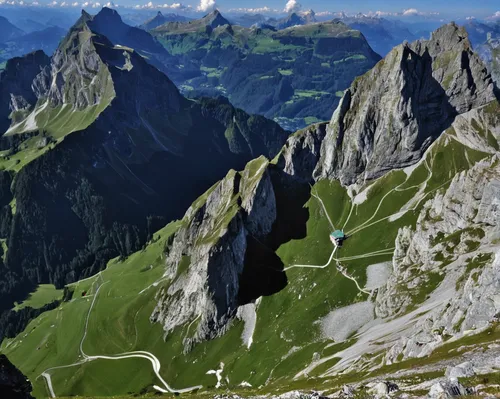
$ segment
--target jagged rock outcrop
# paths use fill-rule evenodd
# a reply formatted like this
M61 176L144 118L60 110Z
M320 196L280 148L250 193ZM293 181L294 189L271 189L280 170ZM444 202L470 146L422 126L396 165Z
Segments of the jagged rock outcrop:
M164 277L172 281L169 287L160 292L158 305L150 319L161 322L167 334L177 327L194 320L199 320L197 329L193 337L185 342L186 347L192 342L213 338L223 333L229 326L230 320L235 317L238 305L244 305L240 293L240 283L245 267L251 267L246 256L247 249L254 244L248 241L263 239L269 233L276 218L276 202L266 159L262 157L249 163L242 173L231 170L225 178L191 206L182 220L182 226L176 234L171 246L167 250L168 256L166 261L167 267ZM261 295L255 294L254 299Z
M2 354L0 357L0 397L8 399L34 399L31 395L32 388L31 384L21 372L10 362L6 356Z
M34 79L45 67L49 65L50 59L43 51L37 51L21 57L9 59L4 70L0 72L0 134L3 134L8 128L11 123L10 117L15 121L20 119L33 109L38 97L33 91L31 86Z
M420 289L429 283L429 278L440 278L443 292L448 292L445 302L439 302L402 337L388 352L387 357L392 363L403 354L403 358L424 356L443 343L447 337L459 337L471 330L482 331L500 314L498 292L500 285L500 248L492 243L499 237L500 171L498 154L478 163L469 170L456 175L445 192L437 193L434 198L427 201L419 215L415 230L405 227L398 232L393 260L393 272L386 287L380 290L376 299L376 312L379 317L388 317L404 314L410 306L415 306L414 299Z
M361 178L373 179L390 170L416 163L431 143L447 129L441 140L456 140L486 155L496 153L499 137L494 86L483 64L471 49L464 30L451 23L435 32L431 40L399 46L370 72L357 80L345 94L330 123L314 125L291 136L276 159L276 166L271 172L275 193L299 193L298 186L311 184L315 179L336 178L344 184L350 184ZM231 174L208 195L207 207L188 211L187 219L199 220L201 224L182 228L169 252L167 277L174 282L163 292L152 320L162 321L167 334L176 327L200 318L196 340L211 338L224 331L238 304L236 292L241 281L236 276L242 273L244 260L236 251L249 252L243 237L257 234L251 227L249 216L240 221L242 209L228 207L232 198L228 193L241 192L242 184L235 187L235 181ZM496 185L484 170L497 166L493 161L485 161L472 171L458 175L452 182L446 194L438 193L432 201L427 202L418 220L417 226L426 226L426 217L438 218L437 222L416 232L407 227L401 229L396 244L393 275L385 288L380 289L376 303L377 317L386 318L401 314L414 304L414 295L409 293L425 283L427 276L440 262L434 259L437 250L447 251L442 245L433 243L438 234L451 235L458 230L488 222L479 219L486 211L479 211L481 198L492 207L495 192L488 194ZM266 199L254 204L255 213L269 219L265 229L259 224L262 239L269 233L278 213ZM204 236L221 222L226 227L220 236L220 244L202 245ZM421 334L414 333L404 356L415 356L415 347L421 348L419 353L425 353ZM463 327L491 319L493 310L476 311ZM185 257L190 257L189 278L182 280L175 274ZM228 289L225 293L209 286L211 280L224 281ZM454 260L466 253L467 248L463 244L454 250ZM412 201L426 199L423 188ZM466 232L463 239L475 240L474 232ZM414 278L414 267L418 268L419 279ZM213 208L212 201L218 202L220 208ZM400 287L403 283L407 285L406 291ZM457 209L458 197L462 205ZM260 197L244 196L253 200ZM186 309L179 313L173 309Z
M300 131L289 137L280 154L277 163L279 167L286 174L291 176L295 179L305 182L312 181L313 172L317 165L320 158L320 149L326 134L326 124L318 124Z
M108 105L115 94L112 85L112 80L108 70L103 61L96 51L96 46L99 46L99 39L92 39L93 33L87 24L92 20L90 15L83 11L80 20L72 28L55 53L51 61L51 84L49 90L46 94L52 108L66 104L79 110L98 105L104 109ZM106 39L101 37L102 45L111 45Z
M465 30L452 23L437 30L428 41L417 41L411 44L406 43L395 48L369 72L356 80L346 92L330 123L321 151L321 160L315 172L315 178L336 178L346 185L354 183L359 179L373 179L392 169L408 166L419 160L426 149L453 121L456 116L495 100L494 84L486 68L477 55L473 53Z

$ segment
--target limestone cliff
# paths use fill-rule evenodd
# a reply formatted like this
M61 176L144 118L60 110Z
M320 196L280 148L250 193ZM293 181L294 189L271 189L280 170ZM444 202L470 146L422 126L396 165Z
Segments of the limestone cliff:
M337 178L344 184L351 184L360 179L373 179L390 170L407 166L418 161L428 147L453 121L456 116L488 103L495 99L493 81L479 57L473 52L465 30L454 24L448 24L437 30L428 41L417 41L411 44L403 44L395 48L369 72L357 79L346 92L329 125L321 151L321 160L315 172L315 178Z
M241 173L231 170L223 180L214 186L188 209L182 221L182 226L167 249L166 271L164 277L171 281L169 287L160 292L158 304L152 316L152 320L161 322L167 334L177 327L194 320L199 320L194 336L185 342L187 346L193 341L214 338L226 330L231 319L235 317L238 306L246 304L241 296L240 281L246 267L252 267L246 257L250 246L255 246L248 241L258 241L265 238L271 231L276 215L276 201L268 169L268 161L262 157L249 163Z

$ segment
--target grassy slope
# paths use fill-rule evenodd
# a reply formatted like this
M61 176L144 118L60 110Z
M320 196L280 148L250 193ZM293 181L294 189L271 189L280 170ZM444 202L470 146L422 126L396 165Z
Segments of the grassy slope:
M114 354L135 350L148 350L161 360L163 377L176 388L201 384L212 389L216 381L215 376L205 374L209 369L218 369L220 361L225 363L223 376L229 378L229 387L236 390L243 380L255 387L269 383L264 390L271 392L295 388L312 388L331 387L335 382L316 379L300 379L290 383L290 378L309 364L315 352L321 357L332 355L357 339L335 344L322 338L317 321L334 309L366 299L366 294L360 293L355 284L337 271L334 263L323 269L294 268L287 271L289 285L278 294L263 298L258 308L257 324L251 348L247 349L241 342L242 322L236 322L226 335L210 342L199 344L187 355L182 354L182 339L189 334L189 325L180 328L164 340L162 326L148 322L155 305L154 296L159 287L153 287L141 294L137 293L161 277L163 266L162 252L165 241L177 225L170 225L154 236L160 239L124 261L113 260L101 274L103 281L109 281L101 290L89 323L89 331L84 347L86 354ZM351 200L344 189L336 182L321 181L313 187L313 192L321 197L335 227L351 231L371 219L364 229L351 234L335 257L343 258L393 247L398 228L404 225L414 225L423 202L392 223L387 218L414 197L420 184L428 178L428 172L422 162L408 178L403 171L394 171L369 185L368 199L351 210ZM40 316L17 339L4 341L0 349L34 382L36 395L42 398L46 393L44 382L35 378L48 367L73 363L78 359L78 348L83 332L83 323L92 298L81 297L82 290L91 296L98 276L75 285L74 300ZM102 360L52 372L52 379L57 395L109 395L148 390L156 381L148 361L139 360L109 361ZM322 265L326 263L333 248L328 236L332 229L318 200L312 196L306 205L309 211L306 238L283 244L277 252L286 266L297 264ZM428 198L432 195L456 173L469 167L468 159L479 159L485 156L464 147L451 138L443 136L426 154L433 173L427 185ZM366 280L366 266L391 259L390 254L341 262L362 287ZM339 384L350 379L360 379L358 374L335 377ZM335 363L334 359L321 368L314 370L311 376L316 376ZM414 295L415 304L425 299L427 291ZM418 361L424 363L440 359L439 354ZM257 170L261 161L253 161L248 170ZM205 195L196 201L195 208L204 201Z
M23 301L15 306L14 310L18 310L28 306L34 308L40 308L47 304L51 302L62 298L63 290L61 289L56 289L54 285L50 284L40 284L38 288Z

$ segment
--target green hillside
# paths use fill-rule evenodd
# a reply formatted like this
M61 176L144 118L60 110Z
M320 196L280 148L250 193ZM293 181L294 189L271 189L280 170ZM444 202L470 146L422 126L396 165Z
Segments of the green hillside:
M44 372L49 374L56 395L104 396L154 392L153 385L161 385L148 359L83 360L81 350L88 356L112 356L137 351L148 351L161 362L160 374L175 390L203 385L199 392L216 393L217 377L207 371L223 368L220 388L243 394L284 392L293 389L314 389L332 392L344 383L391 372L396 365L380 364L374 369L325 377L324 373L343 358L343 351L356 343L360 337L356 323L337 333L337 340L323 334L320 321L332 311L356 304L365 306L373 301L374 288L366 288L368 266L390 261L394 253L394 243L399 229L404 226L414 227L426 201L445 192L455 174L468 169L478 161L493 156L468 147L455 139L452 128L427 151L423 160L414 168L393 171L359 189L358 193L366 193L366 199L354 201L336 181L321 180L314 185L305 207L309 213L305 237L284 243L276 252L283 262L288 280L287 287L275 295L261 298L257 308L257 322L250 349L242 341L243 321L235 321L228 332L220 338L198 344L188 353L183 353L183 340L193 333L196 319L165 337L160 324L152 324L149 319L156 304L155 297L159 289L165 289L173 282L163 278L166 245L183 222L172 223L156 233L145 249L122 260L112 259L105 270L93 277L69 286L74 292L71 300L33 320L17 338L4 340L0 349L34 384L36 398L48 396L46 381L40 376ZM448 262L443 258L434 269L420 276L428 282L412 293L407 313L418 307L443 280L438 271ZM458 347L470 339L466 337L444 346L423 359L402 361L398 368L409 362L417 368L430 365L451 355L449 349ZM474 345L500 340L500 329L494 324L489 332L474 336ZM342 229L348 237L341 248L334 249L328 234L335 229ZM421 378L433 378L441 372L422 374ZM319 365L302 374L313 360ZM247 166L250 171L261 165L254 162ZM206 194L196 202L198 208L206 199ZM404 207L415 198L419 198L409 207Z

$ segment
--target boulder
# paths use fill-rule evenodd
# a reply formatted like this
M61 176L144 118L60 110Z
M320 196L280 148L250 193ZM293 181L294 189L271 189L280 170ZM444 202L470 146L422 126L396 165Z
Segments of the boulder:
M451 380L456 380L461 377L470 377L474 375L475 374L472 363L468 362L465 362L453 367L448 367L446 370L446 377L447 377Z

